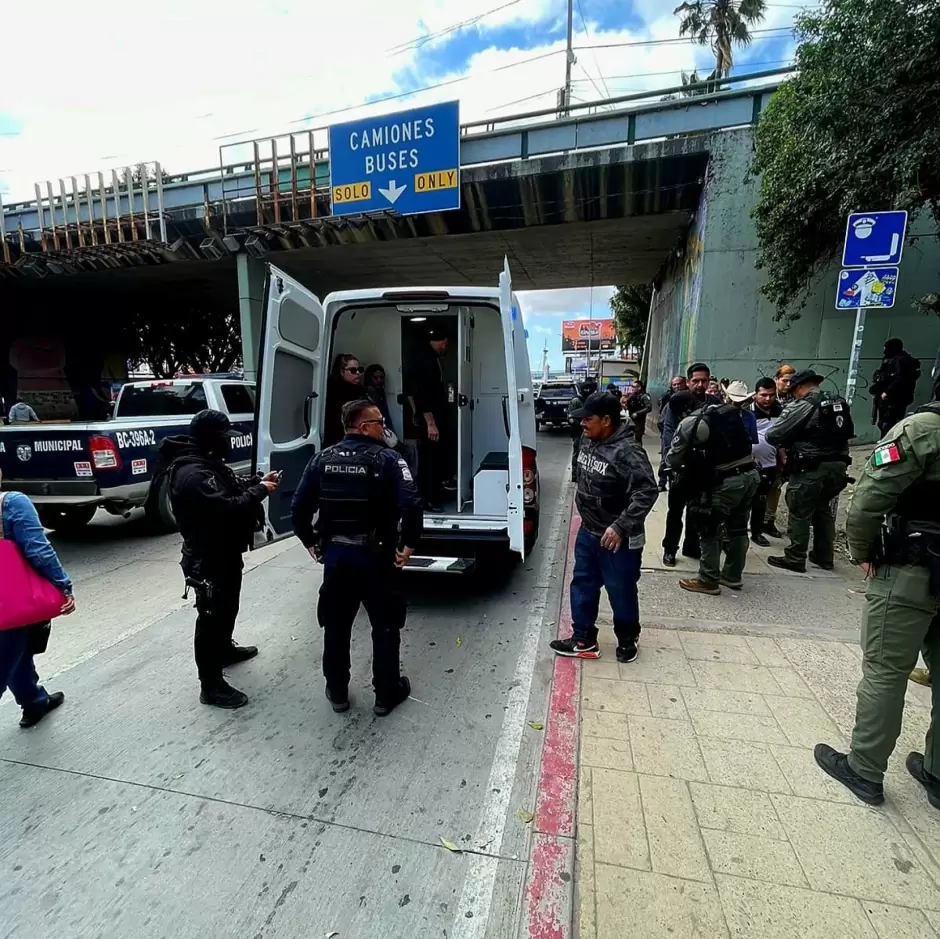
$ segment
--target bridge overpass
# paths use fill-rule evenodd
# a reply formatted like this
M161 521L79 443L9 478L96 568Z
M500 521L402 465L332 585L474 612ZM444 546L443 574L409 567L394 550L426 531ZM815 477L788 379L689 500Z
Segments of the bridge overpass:
M329 157L315 130L237 145L251 160L166 178L160 164L109 174L91 174L36 186L37 200L8 206L2 214L6 263L0 262L0 290L21 290L67 278L71 293L86 286L111 294L148 283L148 290L176 289L184 281L203 294L231 280L236 254L278 255L278 263L321 290L358 286L366 279L391 285L490 281L508 253L520 289L562 287L650 280L683 233L697 204L708 163L709 134L754 123L786 69L732 79L747 87L676 100L656 100L682 89L668 89L579 106L560 119L554 111L539 111L488 122L472 122L461 126L461 210L404 218L390 211L340 219L329 216Z

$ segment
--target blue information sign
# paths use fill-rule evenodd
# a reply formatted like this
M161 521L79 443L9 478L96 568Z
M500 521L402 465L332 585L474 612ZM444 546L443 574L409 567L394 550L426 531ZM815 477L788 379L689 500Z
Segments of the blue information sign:
M899 269L895 267L881 268L841 270L836 298L836 309L878 308L883 309L893 308L895 303Z
M907 211L888 211L884 212L856 213L850 215L848 219L842 266L847 267L898 266L901 260L908 218Z
M329 130L329 155L332 215L348 215L392 209L402 215L452 210L460 207L460 143L459 102L454 101L332 126Z

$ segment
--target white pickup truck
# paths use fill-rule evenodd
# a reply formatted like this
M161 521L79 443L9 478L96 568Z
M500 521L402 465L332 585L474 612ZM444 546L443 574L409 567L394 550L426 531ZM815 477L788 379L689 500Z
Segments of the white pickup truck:
M24 492L33 501L46 528L73 529L86 525L99 508L116 515L126 515L132 508L144 506L149 516L161 529L175 528L165 486L151 487L159 443L165 438L186 433L191 417L207 407L225 412L242 435L234 439L230 463L237 472L247 472L251 463L255 401L255 384L227 376L194 377L134 382L123 385L110 420L99 422L28 422L0 426L0 466L3 490Z

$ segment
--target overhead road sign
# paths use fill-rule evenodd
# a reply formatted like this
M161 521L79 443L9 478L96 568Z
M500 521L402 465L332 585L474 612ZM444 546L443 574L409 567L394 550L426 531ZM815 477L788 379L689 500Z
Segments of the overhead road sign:
M329 156L332 215L350 215L392 209L402 215L454 210L460 208L460 135L459 102L454 101L335 125L329 128Z
M887 268L857 269L841 270L836 298L836 309L855 309L864 308L892 309L895 304L899 270L896 266Z
M909 214L905 211L887 211L885 212L855 213L850 215L848 219L842 264L844 268L858 267L899 266L902 256Z

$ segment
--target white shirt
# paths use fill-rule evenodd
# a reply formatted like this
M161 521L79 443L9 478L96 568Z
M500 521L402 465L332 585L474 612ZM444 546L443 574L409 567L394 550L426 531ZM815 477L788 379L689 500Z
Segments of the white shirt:
M759 443L752 446L752 456L760 469L769 469L777 466L777 448L766 442L766 434L776 421L776 418L763 417L755 411L755 416L757 420L757 430Z

